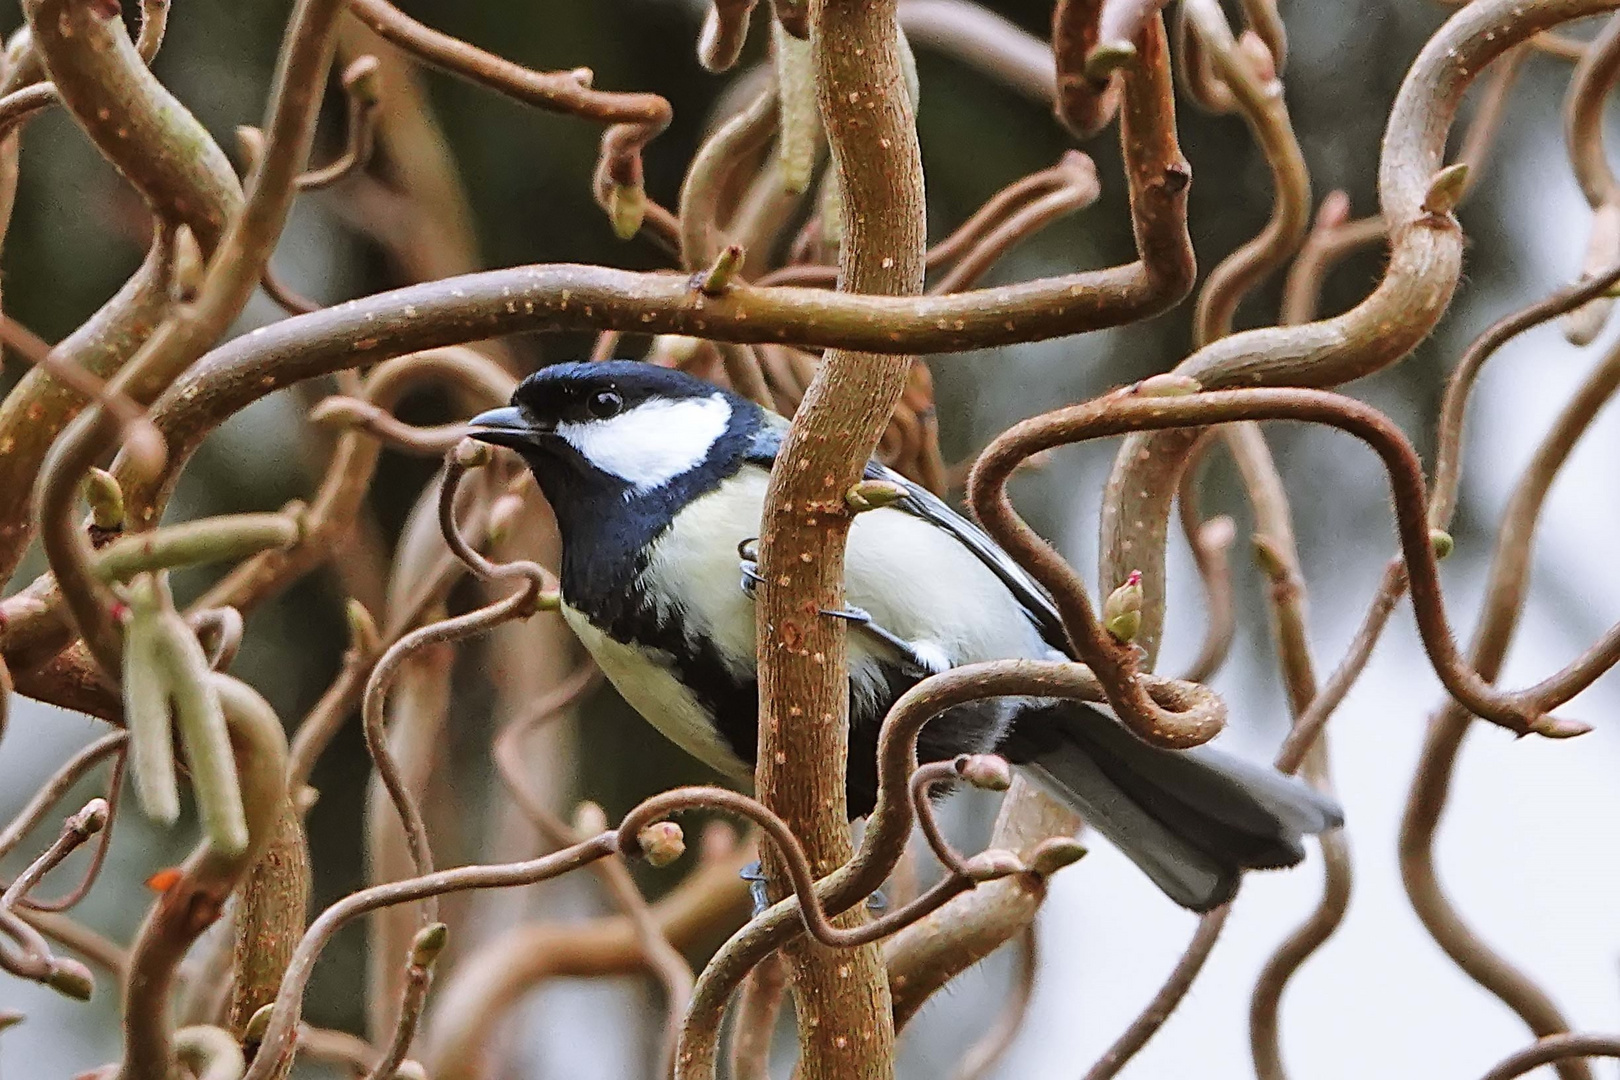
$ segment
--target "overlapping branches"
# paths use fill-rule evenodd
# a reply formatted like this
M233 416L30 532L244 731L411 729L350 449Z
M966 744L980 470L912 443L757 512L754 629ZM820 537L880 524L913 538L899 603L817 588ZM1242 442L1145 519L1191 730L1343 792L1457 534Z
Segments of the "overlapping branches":
M0 833L0 855L17 848L91 768L113 760L109 798L91 800L0 896L0 967L81 997L93 986L82 956L124 981L122 1077L284 1078L298 1052L351 1061L372 1075L484 1075L502 1053L495 1029L523 994L548 977L650 971L664 986L665 1069L690 1080L718 1075L724 1016L735 1000L747 1026L730 1049L734 1075L763 1077L786 975L796 991L801 1074L884 1077L893 1071L893 1033L958 973L1011 940L1022 942L1021 992L961 1070L980 1074L1018 1031L1034 971L1031 923L1052 873L1080 857L1075 821L989 755L918 765L917 732L944 709L1001 695L1107 701L1142 739L1186 749L1217 734L1226 706L1210 686L1235 631L1230 517L1200 518L1197 460L1217 425L1249 497L1281 678L1295 720L1276 765L1331 787L1323 730L1408 590L1428 658L1452 697L1433 721L1402 829L1402 868L1415 911L1458 966L1514 1008L1541 1041L1491 1071L1504 1079L1546 1062L1577 1080L1613 1040L1573 1034L1552 999L1464 924L1437 883L1433 845L1463 733L1476 716L1520 734L1572 737L1586 726L1552 714L1620 660L1620 624L1557 673L1513 693L1493 685L1525 598L1530 544L1549 484L1620 381L1620 352L1602 358L1538 448L1507 509L1472 651L1455 645L1437 569L1457 502L1465 405L1487 356L1509 337L1563 314L1573 341L1595 336L1620 273L1620 215L1599 121L1620 69L1617 23L1582 47L1550 31L1615 5L1604 0L1477 0L1454 15L1415 60L1392 110L1380 165L1380 214L1355 223L1338 192L1309 221L1310 181L1282 92L1288 35L1272 1L1246 0L1236 29L1210 0L1179 4L1174 50L1153 0L1058 0L1048 44L961 0L714 2L697 39L703 67L724 72L745 57L750 21L770 21L771 59L747 73L689 165L674 212L647 198L641 154L673 119L663 96L594 89L591 71L538 72L414 20L383 0L299 0L289 20L262 133L249 134L246 193L211 137L146 67L163 35L166 4L143 3L140 42L131 42L114 3L25 0L30 23L0 65L0 179L9 209L18 125L56 100L148 205L154 228L148 259L113 299L52 348L7 318L4 343L36 365L0 406L0 568L9 576L38 534L51 571L0 601L0 686L127 723L77 754ZM531 748L596 682L554 634L548 691L514 709L518 678L486 664L503 723L493 749L510 801L550 851L532 859L475 841L473 864L436 870L433 851L458 844L432 789L447 749L455 657L557 606L554 543L535 559L504 557L514 535L550 534L524 470L460 439L460 425L413 426L394 411L416 390L445 391L461 413L507 399L514 377L474 346L501 334L594 330L601 356L653 334L645 359L705 375L795 419L761 533L762 748L756 795L688 786L643 799L614 826L589 802L567 819ZM1192 311L1195 352L1165 374L1009 428L976 459L967 496L982 525L1053 596L1078 663L1018 660L964 667L924 680L901 697L881 728L877 806L856 846L843 816L843 623L814 614L839 607L846 498L870 451L939 492L948 486L926 353L979 349L1136 324L1181 302L1195 279L1171 67L1197 105L1246 120L1275 185L1268 224L1208 274ZM605 126L592 192L623 239L644 232L674 257L669 272L561 264L440 275L324 309L293 295L267 268L297 191L360 188L393 117L423 100L386 77L413 62L528 104ZM1571 163L1595 214L1583 279L1490 329L1460 360L1442 406L1432 484L1394 422L1363 403L1321 390L1395 364L1432 331L1456 288L1464 236L1452 212L1473 181L1520 63L1532 47L1577 59L1565 116ZM976 289L1003 254L1113 184L1079 150L1005 188L932 247L925 247L912 43L934 48L1046 104L1082 138L1118 120L1136 258L1126 264ZM1288 494L1255 421L1327 424L1369 443L1389 475L1399 548L1343 661L1318 682ZM310 418L338 431L307 504L158 525L187 463L207 435L267 394L327 375L338 381ZM334 680L286 745L279 719L230 669L254 611L337 554L362 549L392 588L349 603L350 647ZM307 926L303 823L316 762L356 713L384 800L368 834L375 884L338 900ZM100 879L126 757L141 809L171 825L190 786L205 836L185 865L152 880L159 894L127 954L65 915ZM1058 445L1126 436L1106 493L1099 604L1080 575L1016 511L1007 485L1020 466ZM1280 1001L1290 976L1338 924L1349 898L1344 838L1325 837L1322 902L1265 968L1254 990L1251 1036L1258 1074L1281 1079ZM311 969L341 926L396 909L375 924L367 1038L309 1029L300 1018ZM1186 680L1152 674L1164 613L1163 549L1171 500L1178 498L1211 605L1205 649ZM471 890L521 888L589 866L618 910L576 927L531 918L487 928L449 898ZM318 169L307 158L345 10L408 59L361 56L344 69L349 113L343 150ZM369 507L385 449L448 459L391 553L375 534ZM1088 1075L1113 1076L1167 1020L1216 944L1227 909L1209 914L1164 988ZM929 792L955 780L1009 793L987 850L965 856L935 818ZM666 899L649 903L627 862L676 863L691 811L746 822L755 839L714 841ZM1315 319L1324 275L1348 251L1387 236L1391 255L1376 290L1347 313ZM860 907L892 874L915 829L941 869L934 883L873 918ZM1292 258L1279 325L1232 334L1240 303ZM746 922L736 867L757 843L778 901ZM1443 166L1446 137L1467 85L1487 66L1490 80L1455 165ZM99 831L80 884L51 902L30 895L42 877ZM260 283L297 315L223 341ZM182 614L165 575L208 562L231 567ZM394 198L465 222L449 176ZM231 902L239 915L189 976L179 961ZM386 247L403 233L364 218L375 199L350 210ZM685 957L729 933L695 979ZM441 264L398 249L401 266Z

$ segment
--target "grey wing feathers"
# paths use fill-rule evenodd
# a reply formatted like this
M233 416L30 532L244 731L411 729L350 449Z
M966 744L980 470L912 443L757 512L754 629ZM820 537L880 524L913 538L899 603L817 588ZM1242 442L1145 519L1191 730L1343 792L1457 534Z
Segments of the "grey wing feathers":
M1017 598L1048 644L1065 655L1069 655L1067 636L1060 617L1047 593L980 528L953 510L935 495L881 464L869 462L864 474L867 478L891 481L905 488L909 496L894 506L924 519L950 533L994 573Z

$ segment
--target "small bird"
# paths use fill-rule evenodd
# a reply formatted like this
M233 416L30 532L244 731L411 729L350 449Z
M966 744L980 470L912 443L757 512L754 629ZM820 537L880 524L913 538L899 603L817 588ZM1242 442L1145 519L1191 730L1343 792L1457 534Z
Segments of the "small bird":
M631 361L555 364L523 380L508 407L485 412L470 421L470 436L520 453L554 511L562 541L560 584L563 616L622 697L671 741L742 785L751 785L757 744L757 682L751 541L758 536L769 474L788 423L742 397L675 370ZM1232 899L1244 869L1291 867L1305 856L1301 838L1342 825L1340 808L1295 779L1210 747L1176 752L1148 745L1102 708L1072 701L1004 697L953 708L930 721L918 740L920 761L949 760L962 753L998 752L1077 812L1183 907L1206 912ZM849 645L850 725L847 791L851 817L870 814L876 798L876 744L881 722L896 698L929 674L967 663L1007 658L1071 659L1060 619L1045 592L982 531L925 490L873 461L864 475L902 486L903 499L856 516L847 540L846 591L853 628Z

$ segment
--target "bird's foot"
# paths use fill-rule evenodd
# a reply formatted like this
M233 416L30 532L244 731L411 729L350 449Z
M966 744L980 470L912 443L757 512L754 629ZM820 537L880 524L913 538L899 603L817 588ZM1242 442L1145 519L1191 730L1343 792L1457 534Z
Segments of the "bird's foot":
M766 879L760 860L755 860L739 870L739 877L749 884L749 891L752 904L752 917L757 918L770 906L766 889Z
M739 877L744 881L749 883L749 890L752 903L752 918L758 918L770 906L766 889L766 880L760 860L755 860L739 870ZM869 911L880 912L887 909L888 901L882 892L873 892L866 900L866 906Z
M741 582L742 591L751 598L755 598L757 586L764 581L758 570L758 537L746 539L739 543L737 549L742 577Z

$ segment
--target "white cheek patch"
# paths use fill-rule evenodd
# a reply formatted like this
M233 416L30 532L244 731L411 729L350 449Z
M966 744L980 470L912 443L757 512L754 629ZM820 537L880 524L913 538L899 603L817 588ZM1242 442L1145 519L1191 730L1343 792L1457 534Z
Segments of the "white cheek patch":
M731 417L731 405L718 394L706 398L652 399L610 419L558 424L557 434L595 467L632 485L637 493L649 492L703 463L716 441L724 434Z

